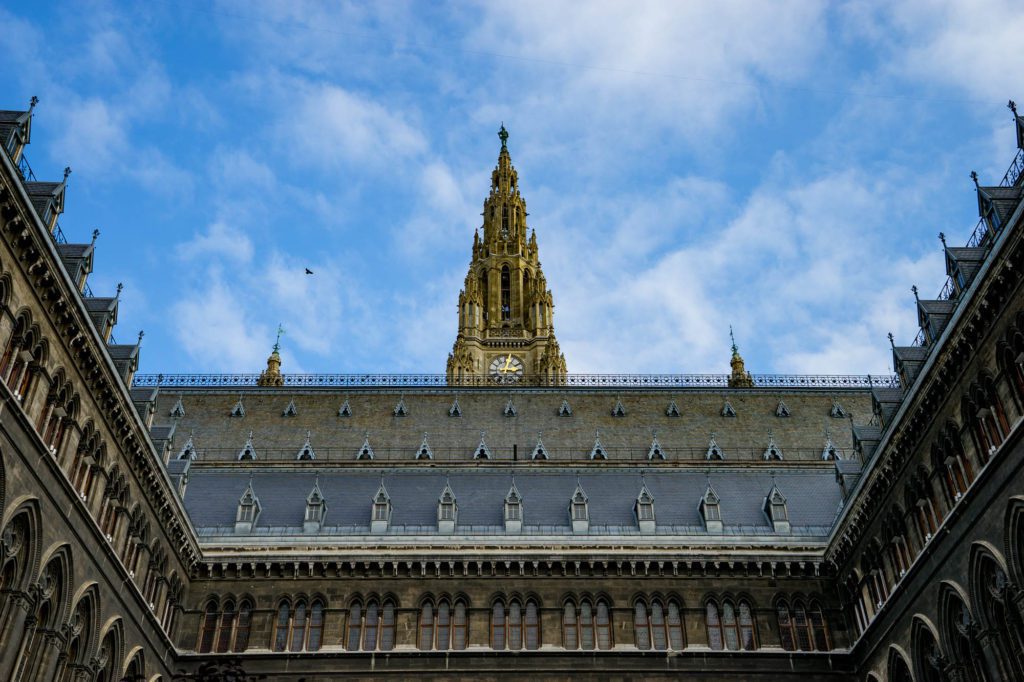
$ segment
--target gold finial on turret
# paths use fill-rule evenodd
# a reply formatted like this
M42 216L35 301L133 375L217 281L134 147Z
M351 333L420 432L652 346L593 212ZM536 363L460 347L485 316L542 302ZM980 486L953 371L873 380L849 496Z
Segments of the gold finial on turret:
M732 353L730 362L731 368L731 373L728 380L728 387L750 387L754 386L751 374L745 370L745 364L736 344L732 327L730 326L731 349Z
M280 370L281 364L281 359L279 353L281 336L284 332L283 327L279 324L276 340L271 353L267 360L267 367L260 375L257 381L257 386L265 387L276 386L284 386L284 380Z

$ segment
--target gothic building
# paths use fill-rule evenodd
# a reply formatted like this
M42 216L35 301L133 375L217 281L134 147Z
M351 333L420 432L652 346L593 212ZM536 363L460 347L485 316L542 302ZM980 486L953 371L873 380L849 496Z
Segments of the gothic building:
M59 224L68 182L37 182L24 154L32 133L31 109L0 112L0 633L0 680L169 680L234 666L265 679L579 677L668 679L971 682L1024 679L1024 487L1022 480L1024 393L1024 120L1013 114L1018 149L1008 173L993 186L975 179L980 220L963 247L942 241L947 279L935 299L915 298L920 334L907 346L893 346L894 377L751 375L734 343L727 375L570 375L554 334L553 308L505 133L458 308L457 335L445 375L288 375L275 345L263 373L248 375L138 375L139 345L114 342L119 296L96 296L89 286L98 244L69 242Z

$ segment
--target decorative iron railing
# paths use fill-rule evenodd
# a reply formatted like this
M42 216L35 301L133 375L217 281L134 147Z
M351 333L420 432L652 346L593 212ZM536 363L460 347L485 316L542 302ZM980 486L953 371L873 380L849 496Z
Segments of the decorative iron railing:
M928 345L926 336L923 328L920 328L911 345L915 347L925 347Z
M54 222L54 228L52 232L52 236L57 244L66 244L68 243L67 239L62 230L59 222Z
M514 387L597 388L644 389L655 388L729 388L729 374L569 374L559 378L544 376L523 376L515 380L476 376L450 379L443 374L285 374L282 379L286 387L359 387L376 388L399 387L420 388L443 387L473 387L506 389ZM874 387L899 387L896 375L824 375L756 374L751 376L755 388L801 388L868 389ZM258 374L136 374L132 385L139 387L236 387L257 386Z
M938 295L936 300L944 301L953 299L956 295L955 285L952 277L947 277L946 281L943 286Z
M1019 149L1013 159L1000 184L1001 187L1013 187L1024 172L1024 149Z
M27 158L23 152L18 160L18 169L24 181L29 182L35 182L36 178Z
M967 242L966 246L969 248L975 248L984 246L990 233L989 232L988 225L984 219L985 218L980 218Z

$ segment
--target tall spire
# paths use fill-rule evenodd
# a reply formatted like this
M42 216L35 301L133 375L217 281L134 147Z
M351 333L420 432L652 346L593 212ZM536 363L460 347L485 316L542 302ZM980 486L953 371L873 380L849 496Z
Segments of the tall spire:
M536 237L527 225L526 201L520 193L517 170L512 164L507 144L509 133L502 122L498 134L501 144L497 163L492 172L490 190L483 203L483 224L474 235L471 262L459 300L458 336L448 359L447 374L452 384L473 377L489 376L502 383L512 383L530 375L544 377L544 382L558 382L566 373L565 362L554 336L553 321L553 298L541 268Z

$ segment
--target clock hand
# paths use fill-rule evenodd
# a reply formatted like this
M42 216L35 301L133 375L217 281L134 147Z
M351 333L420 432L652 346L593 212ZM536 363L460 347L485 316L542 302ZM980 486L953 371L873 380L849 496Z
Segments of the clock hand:
M506 361L504 365L501 370L504 374L515 370L511 366L511 362L512 358L510 354L506 356Z

